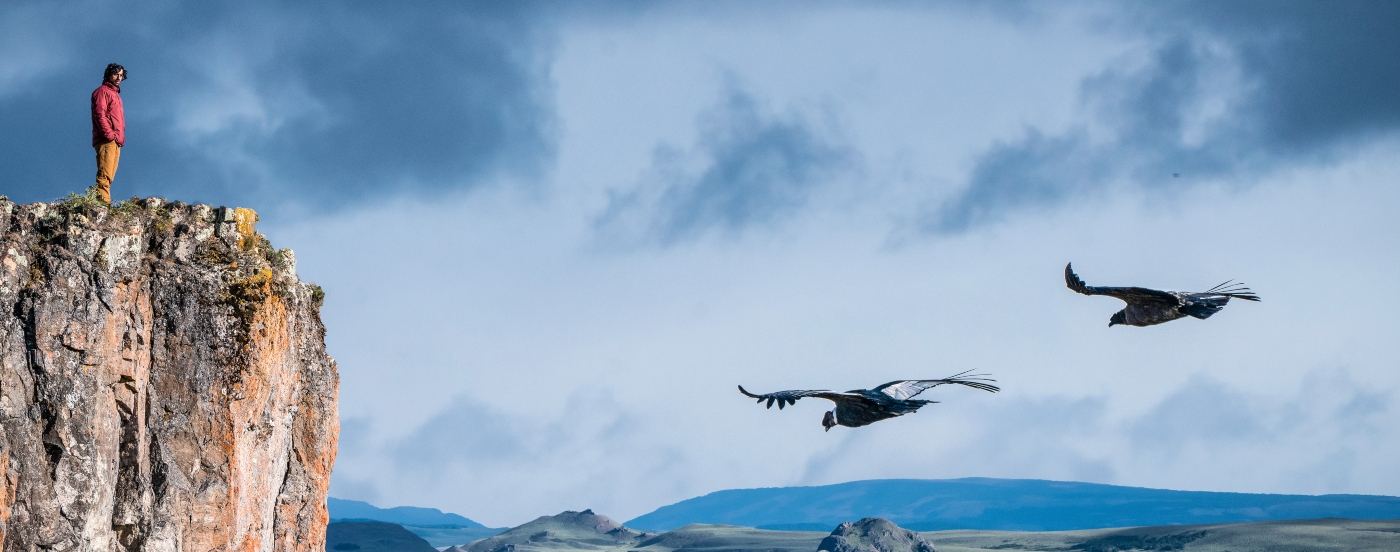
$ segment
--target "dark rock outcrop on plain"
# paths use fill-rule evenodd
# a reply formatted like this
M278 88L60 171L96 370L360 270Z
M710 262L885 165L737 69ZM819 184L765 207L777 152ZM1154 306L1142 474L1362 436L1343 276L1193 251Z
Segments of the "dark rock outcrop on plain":
M634 531L603 515L596 514L590 510L566 511L554 516L544 516L495 536L465 545L450 547L444 552L521 552L552 549L587 549L631 547L655 535L651 533Z
M934 546L917 533L900 527L886 519L880 518L865 518L855 522L843 522L827 537L818 546L818 551L841 552L935 552Z
M397 524L377 521L348 521L330 523L326 529L325 552L437 552L436 548L427 541Z
M338 436L336 366L324 349L320 288L297 280L292 252L275 250L254 228L255 212L168 202L154 198L105 207L80 200L19 205L0 199L0 395L0 529L4 550L175 551L179 550L322 551L328 518L325 499Z

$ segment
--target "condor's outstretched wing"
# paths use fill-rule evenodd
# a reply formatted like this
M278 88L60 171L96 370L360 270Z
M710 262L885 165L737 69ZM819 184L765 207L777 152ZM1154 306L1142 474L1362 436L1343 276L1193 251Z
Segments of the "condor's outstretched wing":
M766 408L770 408L776 403L781 410L786 405L794 404L799 399L806 397L817 397L835 401L845 397L841 394L825 390L790 390L764 394L752 394L739 385L738 388L742 394L751 398L756 398L759 403L767 402Z
M1175 295L1169 292L1138 287L1113 287L1087 286L1072 270L1072 262L1065 267L1065 276L1067 287L1076 292L1086 295L1103 295L1118 298L1128 303L1149 304L1159 304L1173 306L1180 304L1180 299Z
M994 382L995 380L984 377L989 374L969 374L970 370L942 379L918 380L899 380L887 383L874 389L874 391L883 393L897 400L907 400L930 388L941 385L952 384L962 385L989 392L998 392L1000 388L987 382Z

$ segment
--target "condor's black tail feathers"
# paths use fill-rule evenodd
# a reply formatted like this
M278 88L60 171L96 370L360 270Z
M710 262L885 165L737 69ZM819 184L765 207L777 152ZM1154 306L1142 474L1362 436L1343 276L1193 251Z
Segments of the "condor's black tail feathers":
M997 380L988 378L989 374L969 374L973 370L968 370L944 379L945 383L964 385L972 388L994 393L1000 391L999 387L992 384Z
M1227 281L1205 292L1204 293L1225 296L1237 299L1253 301L1257 302L1261 300L1259 297L1241 282Z

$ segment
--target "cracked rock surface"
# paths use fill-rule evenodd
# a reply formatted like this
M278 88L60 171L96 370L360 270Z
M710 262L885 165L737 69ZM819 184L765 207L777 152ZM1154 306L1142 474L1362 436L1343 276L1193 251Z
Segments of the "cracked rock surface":
M275 250L254 228L255 212L136 198L110 208L76 201L19 205L0 198L0 464L0 537L5 551L262 551L323 550L328 517L325 502L338 437L336 364L326 353L319 309L323 295L318 286L298 281L291 250Z

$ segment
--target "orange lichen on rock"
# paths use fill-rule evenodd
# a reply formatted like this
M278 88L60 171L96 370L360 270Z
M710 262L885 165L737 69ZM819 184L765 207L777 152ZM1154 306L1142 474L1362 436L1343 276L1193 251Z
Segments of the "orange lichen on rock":
M251 209L238 207L234 209L233 216L237 232L244 236L251 236L255 235L255 224L259 219L257 213Z
M0 438L0 550L3 550L3 545L12 511L12 506L15 500L16 492L16 483L14 474L10 471L10 464L9 451L5 439Z

